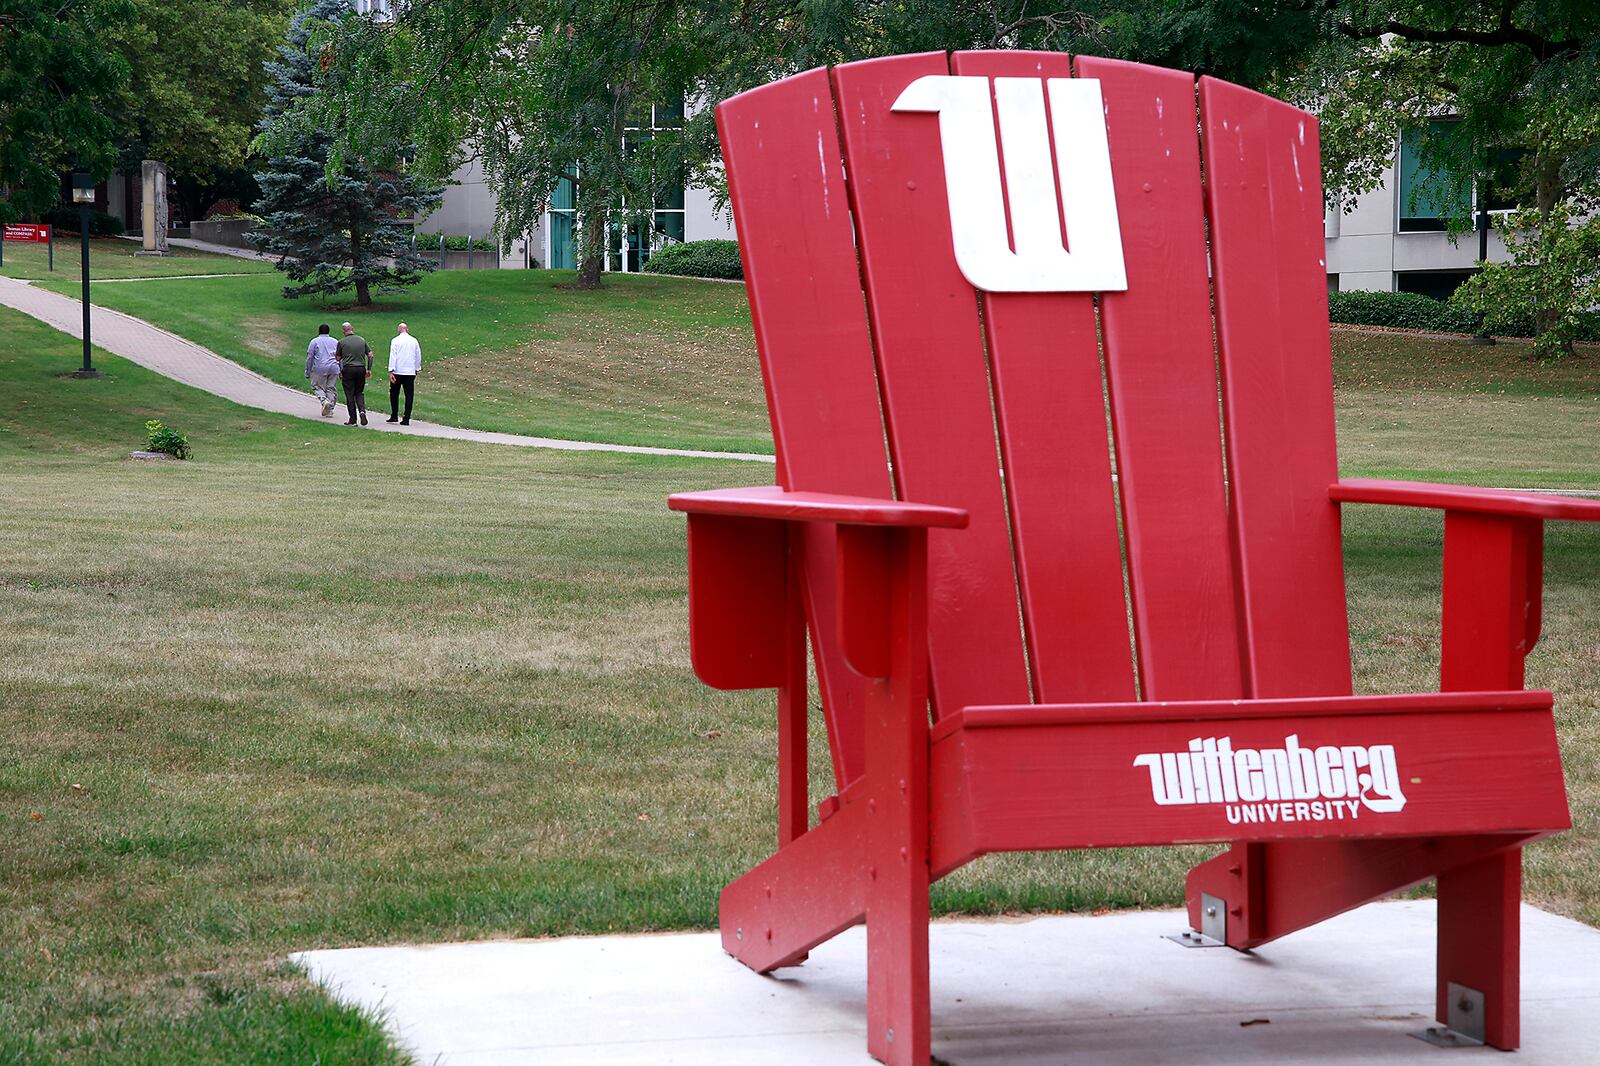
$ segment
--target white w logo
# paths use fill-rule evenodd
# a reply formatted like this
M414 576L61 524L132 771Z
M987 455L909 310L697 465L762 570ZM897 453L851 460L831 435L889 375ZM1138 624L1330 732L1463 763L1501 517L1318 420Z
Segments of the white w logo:
M1099 81L1090 79L995 78L992 111L988 77L926 75L909 84L891 110L938 113L956 261L964 277L979 290L997 292L1122 291L1127 284ZM995 111L1005 152L1005 185L1002 189ZM1014 250L1007 238L1006 199L1009 203ZM1052 166L1051 134L1061 165ZM1044 106L1044 89L1049 89L1049 123Z

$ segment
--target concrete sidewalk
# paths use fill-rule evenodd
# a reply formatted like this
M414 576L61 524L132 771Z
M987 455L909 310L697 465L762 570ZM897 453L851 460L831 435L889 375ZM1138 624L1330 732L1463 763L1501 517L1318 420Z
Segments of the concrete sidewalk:
M204 348L132 316L94 305L91 329L96 346L180 382L246 406L316 421L343 422L342 407L335 418L320 419L319 406L309 393L278 384ZM591 451L736 460L771 464L773 457L765 455L596 443L467 429L414 420L407 427L386 423L386 390L376 389L372 398L377 401L367 429L472 442L573 451ZM13 279L0 276L0 303L29 315L62 332L82 338L80 301Z
M934 1053L952 1066L1125 1066L1319 1063L1351 1064L1512 1062L1490 1048L1440 1049L1409 1036L1432 1026L1435 906L1431 900L1373 904L1245 955L1228 949L1186 949L1163 938L1188 926L1180 911L1043 917L1027 921L935 922L931 935ZM724 955L715 934L615 936L301 952L293 957L342 1000L378 1012L405 1046L426 1066L519 1066L523 1064L865 1064L865 933L859 926L813 952L805 965L762 978ZM1600 1014L1600 931L1526 906L1523 910L1523 1043L1517 1066L1574 1066L1600 1062L1600 1043L1589 1029Z

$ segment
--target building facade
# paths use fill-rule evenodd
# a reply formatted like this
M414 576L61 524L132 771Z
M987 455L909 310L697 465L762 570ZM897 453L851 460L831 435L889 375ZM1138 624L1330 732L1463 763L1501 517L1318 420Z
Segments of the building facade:
M730 213L718 210L711 190L681 182L671 186L648 213L648 224L637 218L608 226L605 270L637 273L655 250L669 244L706 239L734 239ZM578 227L582 182L581 173L558 184L532 232L514 241L500 263L505 268L544 267L575 270L580 258ZM497 202L479 163L475 160L464 164L452 177L440 208L418 223L419 236L439 234L487 237L493 230ZM625 146L662 130L681 129L686 113L681 105L652 105L622 132Z
M1478 196L1486 196L1483 214L1492 221L1518 205L1477 189L1464 193L1465 183L1454 182L1428 165L1418 148L1419 136L1410 131L1399 138L1380 187L1356 198L1347 212L1341 205L1330 205L1325 217L1326 259L1329 291L1367 290L1417 292L1444 299L1477 270L1478 261L1504 262L1508 254L1499 233L1490 224L1487 233L1472 231L1457 235L1446 232L1446 218L1480 218Z

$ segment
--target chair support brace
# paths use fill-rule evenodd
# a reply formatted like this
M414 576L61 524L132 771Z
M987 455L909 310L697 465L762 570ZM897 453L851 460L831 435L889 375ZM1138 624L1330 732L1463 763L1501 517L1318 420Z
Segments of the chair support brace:
M1240 948L1253 947L1434 876L1438 879L1437 1019L1444 1025L1449 1019L1448 987L1452 982L1484 993L1486 1044L1511 1050L1520 1043L1519 980L1521 849L1526 837L1488 836L1435 841L1269 843L1241 844L1190 871L1186 893L1191 923L1199 929L1201 893L1228 900L1228 944ZM1441 691L1513 690L1524 687L1524 659L1537 641L1541 622L1543 521L1546 517L1600 519L1600 508L1586 501L1552 500L1444 486L1345 481L1333 488L1334 499L1446 507L1442 625Z

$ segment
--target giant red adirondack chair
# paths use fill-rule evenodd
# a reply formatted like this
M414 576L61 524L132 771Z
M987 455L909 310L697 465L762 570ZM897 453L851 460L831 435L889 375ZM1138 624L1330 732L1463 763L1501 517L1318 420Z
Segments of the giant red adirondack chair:
M777 452L777 487L678 494L670 506L688 513L692 664L714 688L778 688L779 850L721 894L723 946L757 972L798 963L812 947L864 919L868 930L868 1050L890 1063L929 1061L928 884L986 852L1219 841L1229 850L1190 871L1186 896L1192 925L1235 948L1252 948L1427 878L1438 878L1438 1018L1503 1049L1518 1044L1520 845L1570 825L1548 692L1523 691L1523 659L1538 637L1543 520L1600 518L1598 504L1512 492L1337 478L1316 117L1229 83L1133 64L1050 53L974 52L899 56L804 73L727 100L717 111ZM1441 693L1353 697L1341 550L1341 502L1442 508L1445 526ZM810 826L806 750L808 632L819 677L836 787Z

